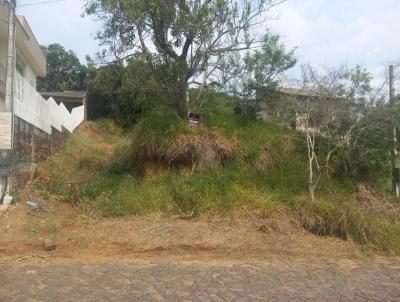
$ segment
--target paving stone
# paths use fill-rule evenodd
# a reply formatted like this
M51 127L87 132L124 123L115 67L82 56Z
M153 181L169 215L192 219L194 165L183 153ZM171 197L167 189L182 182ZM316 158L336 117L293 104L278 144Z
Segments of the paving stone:
M0 264L0 301L18 302L23 301L88 301L212 301L357 301L400 301L400 259L396 259L397 264L386 265L369 263L357 263L357 269L343 272L340 265L331 262L311 263L282 261L235 266L210 267L206 264L195 263L191 265L176 263L156 262L151 265L113 261L97 263L82 263L76 262L64 263L14 265L8 263Z

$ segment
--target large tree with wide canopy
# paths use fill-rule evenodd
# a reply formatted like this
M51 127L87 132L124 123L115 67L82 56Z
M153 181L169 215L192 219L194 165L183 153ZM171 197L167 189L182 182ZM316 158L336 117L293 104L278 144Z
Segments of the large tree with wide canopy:
M285 1L279 0L87 0L86 7L86 14L95 15L103 22L103 26L97 36L103 46L108 46L107 52L119 60L140 54L144 56L155 78L163 89L170 94L175 109L181 117L186 117L188 109L186 96L190 81L205 71L208 66L213 66L212 70L217 71L219 59L226 54L259 47L262 41L263 29L265 33L265 23L269 16L269 10Z

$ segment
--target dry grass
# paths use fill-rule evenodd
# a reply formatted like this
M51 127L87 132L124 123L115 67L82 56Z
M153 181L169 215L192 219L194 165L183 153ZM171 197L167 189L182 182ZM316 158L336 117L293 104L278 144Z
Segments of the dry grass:
M395 204L387 201L383 199L371 188L364 184L359 184L356 189L355 198L356 203L365 211L386 217L396 222L400 223L400 208L399 204Z
M224 137L215 129L189 129L175 136L167 138L160 144L156 142L143 139L135 141L133 148L135 156L137 161L142 162L150 160L163 163L175 167L184 168L186 167L192 170L202 170L208 165L214 163L221 163L228 159L232 159L234 155L234 150L235 144L233 140L229 140Z
M315 234L325 236L335 236L346 240L351 239L363 246L366 246L378 251L393 254L400 254L400 225L398 222L398 206L381 200L376 194L371 191L364 185L359 185L357 191L352 198L330 200L326 198L323 200L317 200L313 202L304 201L297 204L297 209L298 217L304 228Z
M112 121L102 121L98 122L85 122L73 135L69 137L61 152L52 156L45 162L39 164L37 171L37 180L45 184L53 182L70 183L77 183L87 181L99 177L100 170L112 160L116 147L125 139L122 135L122 130L115 125Z
M30 255L42 255L46 257L81 258L114 257L134 257L184 255L198 256L202 259L218 256L244 259L269 258L274 255L279 256L308 257L345 257L357 255L357 248L351 243L332 238L324 239L306 232L290 214L281 212L268 218L263 218L250 214L241 218L233 219L220 218L183 220L176 216L166 218L159 215L140 217L105 219L96 219L77 214L70 205L52 199L46 202L50 211L36 213L31 211L22 203L12 209L0 222L0 227L3 231L0 241L0 256L11 256L15 258ZM54 238L58 248L50 254L42 251L42 240L47 237ZM37 227L38 233L31 232L32 227Z

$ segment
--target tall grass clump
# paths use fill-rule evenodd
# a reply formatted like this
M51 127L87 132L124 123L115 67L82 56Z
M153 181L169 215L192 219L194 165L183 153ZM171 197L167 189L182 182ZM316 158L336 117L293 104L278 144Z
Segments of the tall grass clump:
M386 216L377 213L369 212L359 206L351 200L338 200L327 199L323 200L317 200L313 202L307 201L299 202L296 206L299 218L305 228L315 234L323 236L332 236L339 237L346 240L350 239L361 245L371 247L376 250L398 254L400 251L400 224Z
M82 187L81 192L103 217L121 217L129 215L142 215L154 212L159 212L169 215L187 215L194 217L215 215L220 216L236 216L245 211L252 211L264 214L286 207L286 205L279 202L279 198L269 192L268 188L263 185L263 179L250 170L239 170L235 167L231 166L222 169L218 167L209 166L205 170L184 175L177 172L172 172L166 175L160 176L141 182L115 175L109 175L98 181L85 183Z
M180 168L185 167L194 170L200 170L204 168L209 164L217 162L221 163L226 160L233 157L234 142L221 135L218 130L203 126L195 128L192 128L173 113L167 110L159 110L146 115L133 130L131 136L132 143L131 148L132 156L133 160L136 165L142 165L148 161L159 163L172 168Z

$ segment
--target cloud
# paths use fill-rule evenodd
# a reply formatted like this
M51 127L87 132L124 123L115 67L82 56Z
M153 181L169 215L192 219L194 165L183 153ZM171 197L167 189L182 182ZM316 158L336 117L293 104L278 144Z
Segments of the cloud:
M382 79L380 70L385 69L389 63L400 60L400 43L394 34L400 31L400 19L397 15L400 11L400 0L382 0L378 1L372 0L338 0L334 1L322 0L289 0L274 11L280 16L279 20L271 22L272 29L281 34L289 47L298 46L297 55L301 61L321 65L339 65L345 62L349 65L362 64L374 73L377 82Z
M274 9L273 14L279 16L278 20L270 21L269 25L275 31L281 34L288 47L298 47L296 54L302 62L310 62L317 65L363 64L375 74L377 84L381 79L382 70L386 69L388 64L400 60L400 42L396 35L400 30L400 0L395 0L295 0L288 1ZM74 50L82 60L86 54L93 54L99 50L93 35L99 27L100 23L89 17L82 18L84 0L67 0L61 2L31 6L21 6L25 4L39 2L39 0L20 0L18 12L25 15L40 43L47 44L57 42L69 49ZM293 73L299 72L295 69Z

